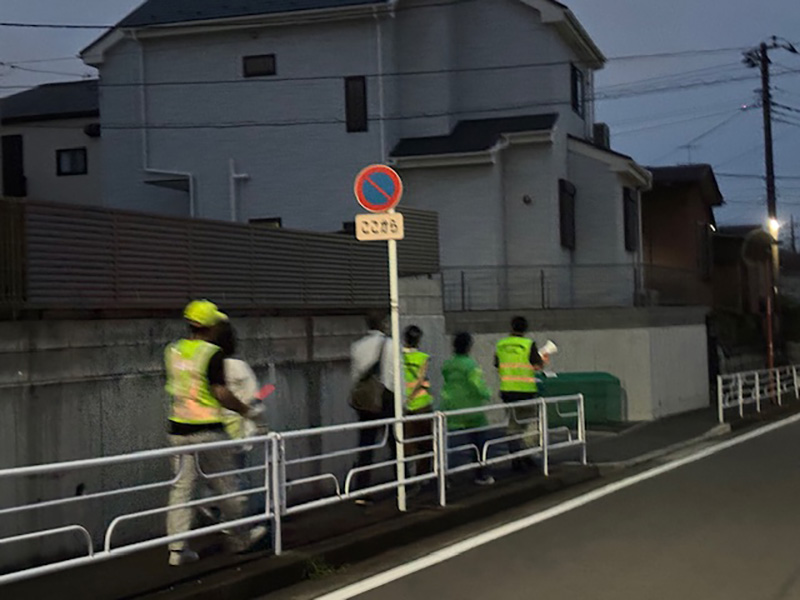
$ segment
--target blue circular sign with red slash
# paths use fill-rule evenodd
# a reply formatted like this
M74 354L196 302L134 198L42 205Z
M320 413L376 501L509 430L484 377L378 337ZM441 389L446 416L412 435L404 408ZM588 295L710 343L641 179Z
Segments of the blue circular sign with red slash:
M396 207L403 195L403 185L398 173L388 166L377 164L364 168L356 177L354 187L354 193L359 204L368 211L375 213L386 212Z

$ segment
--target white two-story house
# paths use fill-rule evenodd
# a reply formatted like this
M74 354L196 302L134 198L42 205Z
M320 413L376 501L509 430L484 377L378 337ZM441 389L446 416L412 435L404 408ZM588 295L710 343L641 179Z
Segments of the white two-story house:
M650 186L650 174L632 159L609 150L602 126L595 131L593 103L594 72L603 66L605 58L567 6L551 0L369 0L148 0L82 53L85 62L100 69L104 155L103 188L105 206L243 222L268 220L293 228L336 231L359 211L352 194L353 177L363 166L380 161L395 165L406 183L403 205L436 210L440 213L441 250L449 302L455 308L514 308L520 301L542 307L633 304L640 253L639 191Z

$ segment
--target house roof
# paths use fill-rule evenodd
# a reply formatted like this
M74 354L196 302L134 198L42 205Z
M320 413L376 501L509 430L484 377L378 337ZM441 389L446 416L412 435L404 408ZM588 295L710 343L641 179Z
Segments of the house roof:
M146 0L143 4L122 20L117 26L121 28L132 28L200 21L312 10L317 10L382 3L388 0L178 0Z
M722 226L718 228L717 234L718 236L743 238L751 232L757 230L764 230L763 226L755 224L751 225L740 225Z
M503 134L552 130L557 121L558 113L459 121L449 135L401 139L390 154L393 158L473 153L487 151L497 144Z
M705 164L688 164L683 165L664 167L647 167L653 175L653 182L654 188L661 187L679 186L695 184L701 186L709 199L711 206L719 206L723 204L724 200L711 165Z
M95 117L99 115L99 105L98 84L97 79L60 83L54 83L42 85L5 98L0 100L0 115L3 124L86 117Z

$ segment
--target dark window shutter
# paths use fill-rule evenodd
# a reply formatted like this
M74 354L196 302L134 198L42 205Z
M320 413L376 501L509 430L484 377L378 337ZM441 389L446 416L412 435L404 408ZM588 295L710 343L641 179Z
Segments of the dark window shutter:
M364 132L368 130L367 100L366 77L359 76L345 78L345 96L346 118L346 126L348 132Z
M575 205L576 190L575 186L568 181L561 179L559 182L559 206L560 228L560 240L562 247L571 250L575 250L576 242Z
M624 206L624 226L625 248L627 251L634 252L638 250L639 244L639 214L637 198L637 194L635 190L631 188L624 188L623 198Z

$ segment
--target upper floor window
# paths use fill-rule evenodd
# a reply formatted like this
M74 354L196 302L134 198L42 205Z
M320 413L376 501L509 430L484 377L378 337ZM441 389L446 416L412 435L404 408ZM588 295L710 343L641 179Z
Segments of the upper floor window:
M636 190L626 187L623 192L624 224L624 235L625 249L630 252L636 252L639 248L639 232L640 224L638 198L638 194Z
M255 55L243 57L243 74L245 78L271 76L276 74L276 62L274 53L265 55Z
M57 176L84 175L88 173L87 154L86 147L78 148L57 150Z
M571 104L573 109L579 116L584 117L585 115L585 75L579 68L572 64L571 69Z
M345 77L345 98L346 126L348 132L363 132L368 130L367 98L366 77L363 76Z

